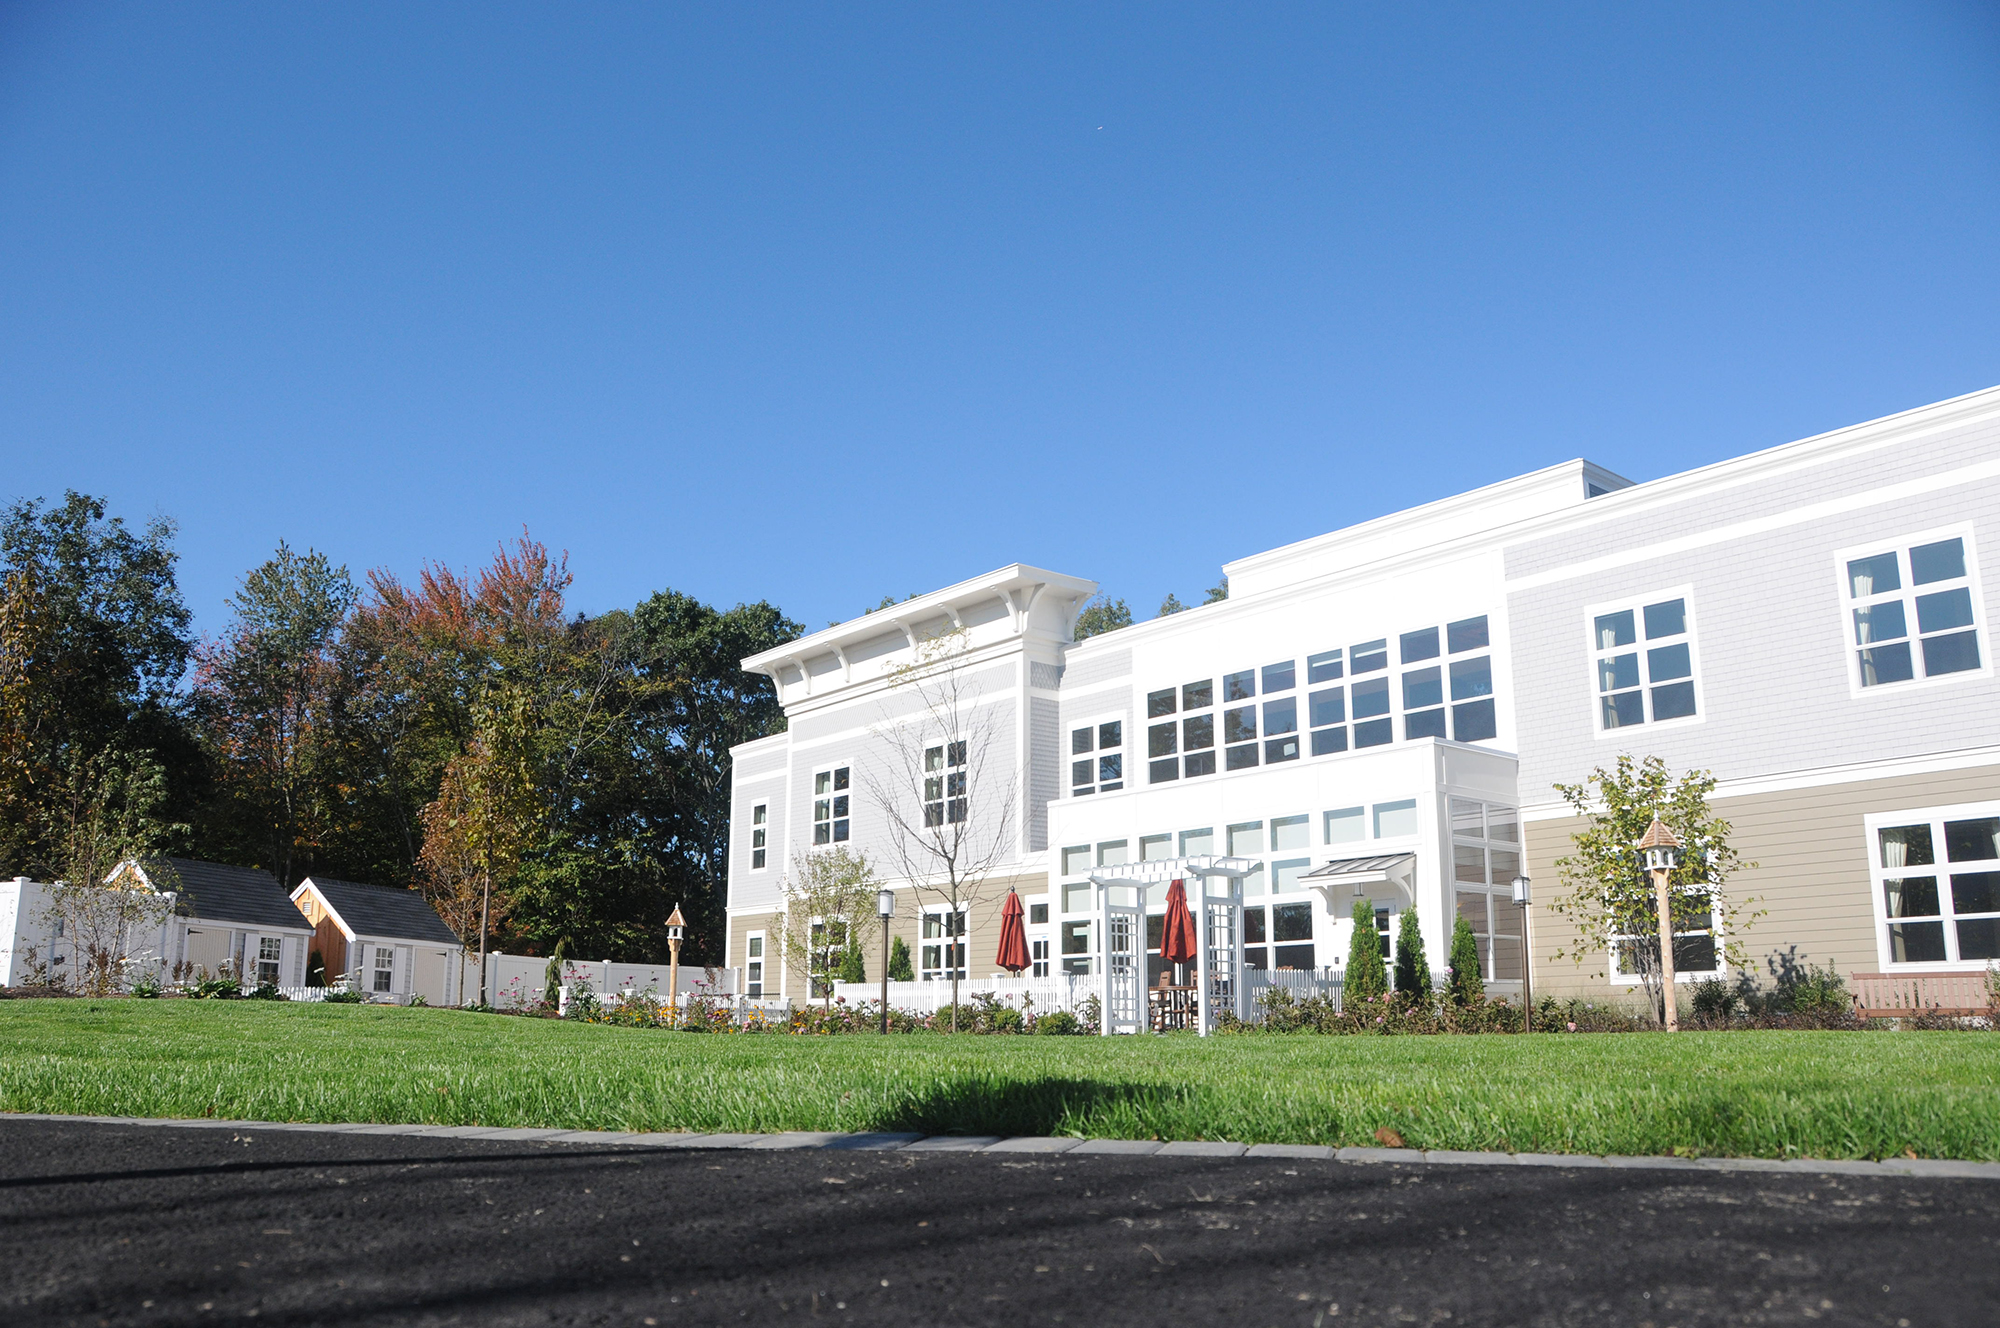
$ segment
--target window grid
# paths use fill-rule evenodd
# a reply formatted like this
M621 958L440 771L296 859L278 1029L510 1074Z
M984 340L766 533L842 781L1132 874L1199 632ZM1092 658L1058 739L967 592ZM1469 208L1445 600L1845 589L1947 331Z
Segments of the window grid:
M1866 817L1880 952L1886 968L1907 968L1921 965L1982 968L2000 957L2000 802L1916 810Z
M1592 608L1586 614L1598 736L1641 725L1699 721L1702 711L1699 694L1694 613L1690 588L1682 587Z
M839 766L816 772L814 776L813 842L816 846L847 841L850 837L851 767Z
M1844 552L1838 556L1851 684L1857 692L1986 673L1983 608L1976 581L1976 555L1968 532L1932 533Z
M932 828L965 822L968 809L967 771L967 744L963 741L952 741L925 749L924 761L923 797L925 828Z
M751 870L764 870L767 866L768 804L755 804L752 810L751 855Z
M1100 792L1112 792L1123 788L1123 720L1104 720L1072 728L1070 736L1071 773L1071 797L1078 797Z

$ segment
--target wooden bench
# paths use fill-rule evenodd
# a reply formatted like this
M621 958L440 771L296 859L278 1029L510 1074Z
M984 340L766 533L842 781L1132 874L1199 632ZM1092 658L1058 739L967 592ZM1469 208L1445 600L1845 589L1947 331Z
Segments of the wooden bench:
M1850 991L1858 1018L1906 1018L1929 1014L1951 1016L1984 1016L1992 1011L1986 971L1928 974L1857 973L1850 975Z

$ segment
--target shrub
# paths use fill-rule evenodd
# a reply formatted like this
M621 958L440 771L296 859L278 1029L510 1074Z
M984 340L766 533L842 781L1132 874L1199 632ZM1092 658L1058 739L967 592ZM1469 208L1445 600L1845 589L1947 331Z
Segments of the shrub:
M247 994L248 999L272 1001L283 1001L289 999L275 983L260 983L256 988Z
M430 1002L421 994L412 994L409 1004L412 1007L428 1007Z
M1428 1002L1432 994L1432 980L1416 910L1410 907L1402 911L1396 948L1394 987L1398 995L1412 1001Z
M141 999L157 999L163 994L164 988L157 976L149 974L138 979L133 985L130 993L133 997Z
M357 1004L364 1003L366 999L365 994L358 990L346 987L330 988L323 999L325 1003L348 1004Z
M1717 977L1709 977L1695 984L1691 993L1691 1008L1694 1021L1704 1027L1726 1026L1734 1020L1739 996L1730 984Z
M1822 967L1808 966L1790 983L1782 995L1789 1010L1796 1014L1821 1017L1849 1012L1852 1005L1843 980L1830 963Z
M1344 993L1349 1000L1365 1000L1384 994L1387 989L1387 978L1371 900L1357 898L1352 911L1353 929L1344 983Z
M1460 914L1455 919L1450 955L1450 974L1448 988L1451 1003L1461 1007L1472 1007L1486 1002L1477 942L1468 921Z
M191 999L236 999L243 995L242 984L236 977L227 975L212 978L204 974L184 989L184 994Z
M865 964L861 948L852 944L842 951L837 977L839 981L849 983L865 983L867 979Z
M888 972L890 981L914 981L914 974L909 947L902 937L893 937Z
M1077 1035L1085 1031L1076 1015L1068 1011L1056 1010L1041 1015L1036 1019L1033 1031L1039 1035Z
M1000 1006L988 1015L988 1027L986 1031L997 1034L1019 1034L1025 1032L1025 1020L1021 1011L1010 1006Z

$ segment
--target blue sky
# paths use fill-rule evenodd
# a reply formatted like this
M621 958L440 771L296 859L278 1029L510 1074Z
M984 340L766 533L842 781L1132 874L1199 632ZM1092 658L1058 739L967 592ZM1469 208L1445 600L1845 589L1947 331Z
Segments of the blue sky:
M4 5L0 23L0 497L101 493L124 515L177 518L188 599L211 633L238 578L283 539L362 569L477 564L521 528L570 553L578 607L606 610L670 586L722 604L767 597L810 627L1019 559L1098 579L1145 618L1168 590L1193 599L1229 559L1578 455L1646 479L2000 382L2000 18L1989 4L1658 6L1302 6Z

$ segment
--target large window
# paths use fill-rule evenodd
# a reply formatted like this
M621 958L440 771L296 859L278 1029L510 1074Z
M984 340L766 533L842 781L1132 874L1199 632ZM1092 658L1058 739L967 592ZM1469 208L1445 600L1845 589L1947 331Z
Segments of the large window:
M1095 793L1116 791L1123 788L1123 720L1107 720L1072 728L1071 733L1071 774L1072 796L1083 796Z
M924 823L927 828L964 822L967 816L967 744L963 741L953 741L926 749L924 783Z
M282 938L264 937L259 939L259 951L257 969L257 982L262 985L278 985L280 978L280 964L282 956Z
M1149 693L1147 699L1148 722L1147 737L1148 777L1150 784L1211 774L1216 770L1216 728L1213 680L1206 679Z
M1839 559L1846 609L1851 678L1856 689L1870 689L1983 671L1982 615L1969 536L1962 534L1927 540L1915 539L1842 554Z
M768 825L768 805L760 803L752 808L751 856L751 870L763 870L767 868L768 847L767 843Z
M1512 902L1511 883L1521 870L1518 813L1511 807L1454 797L1448 801L1452 833L1456 914L1468 921L1477 943L1484 980L1513 981L1522 979L1524 962L1520 908Z
M948 981L955 977L962 981L966 976L966 949L967 911L962 907L958 909L942 908L925 909L922 918L922 937L920 947L920 981Z
M1588 611L1597 730L1601 735L1633 726L1697 719L1699 710L1692 599L1684 588Z
M818 845L848 841L850 834L851 769L845 765L816 772L814 776L813 843Z
M2000 957L2000 803L1964 805L1867 817L1873 859L1871 865L1881 955L1886 965L1944 964L1982 966Z

